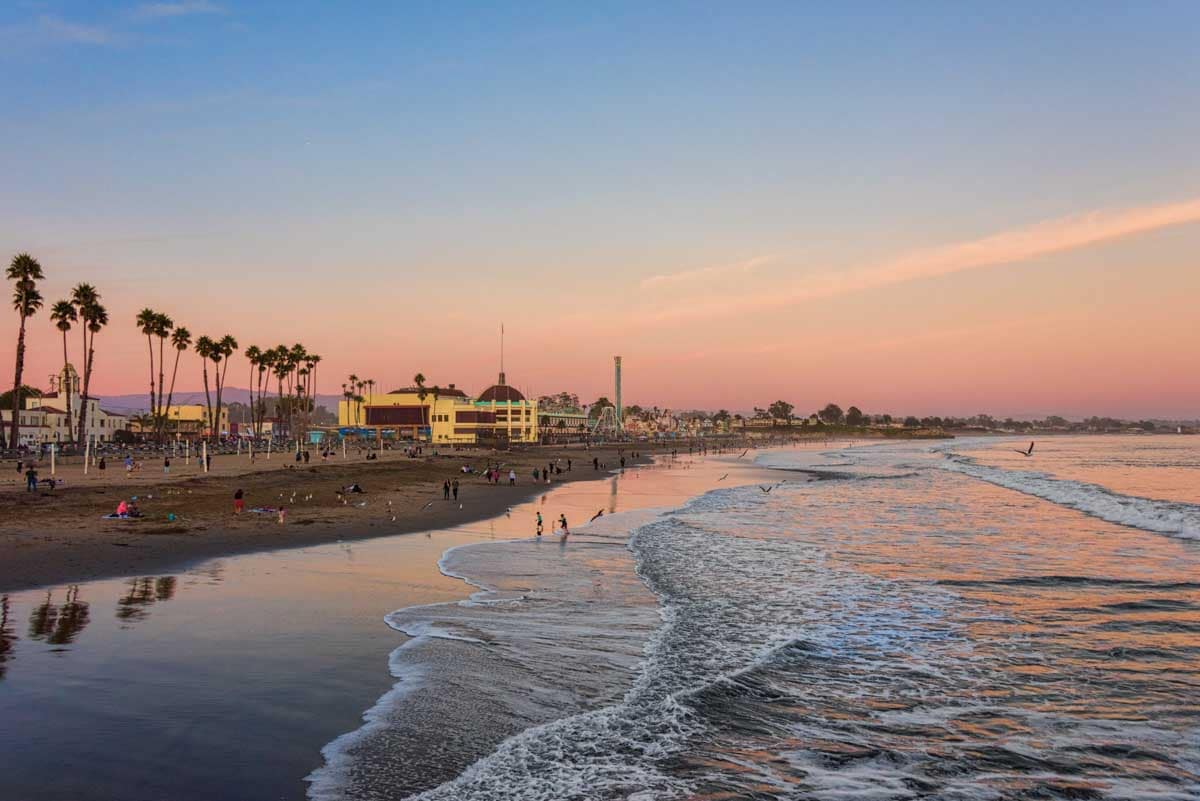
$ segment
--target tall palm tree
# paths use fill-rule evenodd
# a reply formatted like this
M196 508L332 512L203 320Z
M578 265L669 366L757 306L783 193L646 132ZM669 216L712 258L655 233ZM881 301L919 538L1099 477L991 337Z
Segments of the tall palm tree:
M255 379L254 381L255 370L259 365L259 361L262 355L262 350L255 345L251 345L244 351L244 355L247 360L249 367L248 391L250 396L251 418L252 431L255 437L257 437L257 404L255 392Z
M187 328L180 326L175 328L171 336L171 342L176 351L172 377L164 410L164 414L168 414L173 400L173 392L176 380L180 355L191 347L191 337L190 332ZM163 424L165 429L165 419Z
M105 307L99 303L99 293L94 293L92 301L85 305L81 306L80 313L82 320L86 322L86 330L85 335L87 344L83 379L80 418L80 425L79 442L85 442L88 408L87 403L90 396L90 380L94 367L94 347L95 335L110 321Z
M99 303L99 294L93 285L85 283L79 283L72 289L70 300L78 311L81 323L80 328L82 334L80 371L81 393L79 418L76 422L78 434L75 441L81 446L85 444L87 398L82 385L87 369L88 333L87 311Z
M216 351L216 343L206 335L202 335L196 341L194 347L195 353L202 358L202 367L203 381L206 397L206 408L210 433L213 429L211 399L208 376L208 362Z
M21 394L20 388L24 366L26 327L26 320L35 314L43 305L43 300L35 282L44 279L43 271L36 259L25 252L15 255L6 273L7 280L15 281L12 303L20 318L19 332L17 343L13 400L13 417L11 425L10 443L13 448L19 446L19 434Z
M237 351L238 344L235 338L227 334L216 344L219 358L215 358L214 362L224 361L224 366L217 377L216 396L217 401L216 420L218 427L217 433L218 439L220 435L219 428L223 389L225 385L225 378L232 355Z
M154 363L153 338L158 317L158 313L147 307L139 312L136 318L136 323L141 331L147 338L149 357L149 369L150 379L149 398L150 402L148 411L150 415L157 417Z
M75 307L70 301L60 300L52 306L50 316L63 336L63 355L64 361L62 390L65 394L66 425L68 442L74 440L72 425L72 409L71 396L73 383L68 369L69 361L67 338L67 334L71 329L73 323L78 322L78 315Z
M163 429L163 421L166 411L163 403L165 387L165 343L174 326L173 320L165 314L158 314L155 321L154 334L159 340L159 365L157 402L158 412L156 426L156 436L161 440Z
M350 404L348 407L348 415L352 415L353 424L357 426L358 420L357 403L357 399L356 395L359 390L360 380L356 374L352 374L348 376L349 385L351 393Z

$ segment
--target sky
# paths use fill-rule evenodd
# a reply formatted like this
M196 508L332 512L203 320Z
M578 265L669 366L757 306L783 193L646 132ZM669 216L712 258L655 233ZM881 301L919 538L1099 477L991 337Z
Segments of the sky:
M805 413L832 401L876 413L1200 417L1196 300L1200 291L1200 3L482 3L10 0L0 5L0 256L29 252L44 265L47 306L83 280L99 287L113 322L97 339L96 394L143 392L148 382L146 347L133 318L148 305L198 334L233 335L242 346L300 342L323 357L320 392L335 391L351 371L391 389L416 374L478 392L497 378L500 323L505 324L507 378L528 393L612 394L612 356L623 355L626 403L742 411L783 398ZM62 339L44 312L29 321L28 379L37 386L62 364ZM12 369L18 318L0 311L0 370ZM199 359L181 362L179 387L201 388Z

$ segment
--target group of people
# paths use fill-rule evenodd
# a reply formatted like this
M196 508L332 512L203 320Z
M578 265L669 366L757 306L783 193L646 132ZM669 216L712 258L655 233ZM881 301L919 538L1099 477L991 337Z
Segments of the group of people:
M570 534L565 514L560 514L559 518L557 522L559 527L556 532L564 541ZM544 522L542 514L540 510L536 511L536 537L543 537L544 527Z

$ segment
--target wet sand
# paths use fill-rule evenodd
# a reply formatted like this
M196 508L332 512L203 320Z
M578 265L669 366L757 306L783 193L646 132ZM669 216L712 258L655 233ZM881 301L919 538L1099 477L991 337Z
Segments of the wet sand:
M261 456L251 465L247 455L214 455L212 472L203 474L195 457L190 465L173 458L170 476L163 474L160 460L128 475L119 459L83 477L80 466L63 466L57 473L64 483L56 489L27 494L12 465L11 478L0 487L0 590L7 591L114 576L160 572L218 556L447 528L496 516L548 487L533 481L533 470L556 461L564 472L553 476L551 487L565 482L603 478L620 465L617 447L545 446L507 452L475 449L413 459L392 451L372 462L357 454L302 465L276 453L270 462ZM143 516L137 519L105 519L121 499L135 497ZM487 484L480 474L462 474L463 464L479 469L499 463L504 474L499 486ZM442 482L456 479L461 483L458 501L443 501ZM252 513L253 507L287 507L287 523L281 526L275 513ZM654 452L648 448L635 460L631 446L623 446L628 466L647 462ZM232 513L235 490L244 490L246 513ZM366 494L338 496L338 490L355 482ZM517 486L508 486L508 470L517 473ZM603 469L593 470L592 459L599 458ZM40 475L48 476L48 463L42 462Z

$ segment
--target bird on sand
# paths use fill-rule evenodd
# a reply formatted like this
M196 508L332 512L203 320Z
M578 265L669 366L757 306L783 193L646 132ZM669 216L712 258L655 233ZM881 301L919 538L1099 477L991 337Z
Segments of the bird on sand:
M1034 449L1035 443L1031 442L1027 450L1014 449L1014 451L1026 457L1031 457Z

